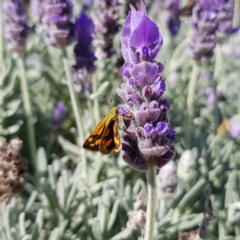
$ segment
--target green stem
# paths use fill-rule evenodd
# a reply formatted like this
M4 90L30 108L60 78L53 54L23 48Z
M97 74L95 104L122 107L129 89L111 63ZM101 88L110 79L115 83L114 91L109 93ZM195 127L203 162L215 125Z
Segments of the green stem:
M240 24L240 2L239 0L235 0L234 3L234 13L233 24L233 28L239 28Z
M188 90L187 104L188 112L189 115L192 119L194 112L194 100L196 88L196 85L198 77L198 73L199 69L197 64L195 62L192 71L190 80Z
M95 120L95 124L98 124L99 120L100 122L99 115L99 104L98 97L95 97L93 100L93 106L94 106L93 108ZM96 93L97 91L98 84L97 73L95 73L92 78L93 82L92 80L93 84L93 93Z
M0 0L0 67L2 66L3 62L3 19L2 15L3 17L2 13L3 15L2 6L2 2L3 4L2 0Z
M80 111L79 113L80 107L79 102L77 99L76 93L75 93L72 80L72 76L69 64L68 63L68 59L66 49L62 49L63 55L63 63L65 72L67 79L67 84L71 101L72 106L76 123L78 134L77 142L78 146L81 146L81 154L82 158L81 169L81 175L82 179L86 179L87 174L86 157L84 149L82 147L84 140L83 136L84 136L82 120L80 116Z
M149 161L147 175L147 186L148 192L147 211L146 229L145 234L145 240L153 240L154 229L155 211L155 207L156 189L156 168L154 164L151 164L151 161Z
M28 85L26 77L26 75L24 63L24 59L22 54L19 54L18 57L18 62L20 73L21 87L23 104L27 122L28 138L31 156L31 158L33 162L34 169L36 170L37 163L36 162L36 145L34 125L34 118L32 112L30 101L30 99Z
M191 144L192 124L192 120L194 116L194 99L196 91L196 87L197 83L199 68L198 66L195 62L194 65L192 69L191 75L189 83L187 101L187 108L188 112L187 123L187 138L186 136L187 142L187 147L190 148L191 148Z
M221 71L222 61L221 50L221 46L218 44L217 44L215 52L215 64L213 77L214 83L213 81L214 87L214 94L215 98L214 107L214 131L217 132L217 129L220 124L219 120L220 118L218 109L217 92L217 87Z

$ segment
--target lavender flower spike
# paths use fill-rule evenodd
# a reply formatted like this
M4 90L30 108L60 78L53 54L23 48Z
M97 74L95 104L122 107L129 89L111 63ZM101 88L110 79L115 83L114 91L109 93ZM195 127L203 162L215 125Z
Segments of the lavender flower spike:
M94 25L92 20L91 20L83 11L80 16L77 20L75 24L75 28L77 36L77 43L74 48L74 53L76 61L76 64L73 66L75 70L75 81L81 85L81 90L82 94L83 94L90 90L91 83L87 81L87 78L88 74L94 72L95 69L94 62L96 59L92 49L92 40L93 40L92 36L94 29Z
M3 1L3 7L4 31L4 35L7 45L10 50L15 51L20 53L25 51L26 43L28 32L27 22L27 18L23 2L20 0L6 0L8 1Z
M218 14L218 0L197 0L193 10L193 14L195 18L192 22L193 31L191 43L189 45L189 52L193 59L204 62L211 58L213 55L213 51L216 45L216 31L218 27L218 22L217 18Z
M95 23L96 27L94 37L94 44L96 48L96 55L99 60L105 59L110 57L115 53L113 49L113 39L115 35L119 30L119 26L118 22L119 16L120 1L118 0L96 0L95 2L95 6L97 10L96 16L97 18Z
M65 120L65 116L66 108L65 103L61 101L58 101L53 111L53 113L50 122L50 128L53 133L56 133L61 131L62 129L62 125Z
M233 29L232 25L233 21L234 9L234 0L222 0L219 2L218 9L218 17L217 15L218 23L218 28L216 32L217 36L217 42L222 42L227 39L230 35L237 31L239 29Z
M74 25L71 21L73 4L68 0L44 0L42 4L43 21L47 26L47 30L46 28L45 35L47 44L60 48L65 47L73 42L75 38Z
M171 0L170 3L170 7L168 9L167 23L168 29L171 35L174 36L179 32L181 23L179 13L180 5L180 1L178 0Z
M141 2L141 9L137 12L131 5L131 10L123 26L122 35L122 52L125 62L121 70L124 82L117 90L117 94L124 100L125 104L118 106L119 114L123 116L124 141L122 145L123 153L123 159L133 168L140 171L147 171L149 162L157 168L162 167L173 158L175 153L173 144L175 139L175 133L169 122L167 115L170 108L168 100L161 98L166 89L165 81L160 74L163 70L164 66L160 63L153 60L162 46L163 40L157 26L148 16L143 2Z

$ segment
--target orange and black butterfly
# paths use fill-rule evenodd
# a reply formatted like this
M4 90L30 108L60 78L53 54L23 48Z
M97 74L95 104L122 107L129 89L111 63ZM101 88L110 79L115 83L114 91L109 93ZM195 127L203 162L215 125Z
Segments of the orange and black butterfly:
M179 10L179 16L183 17L186 16L190 16L192 15L193 7L195 6L196 2L196 0L189 0L188 4Z
M122 146L120 136L118 130L118 109L117 107L113 107L101 121L100 121L95 129L86 140L83 145L84 149L96 152L99 151L104 154L109 154L114 151L119 152L120 151Z

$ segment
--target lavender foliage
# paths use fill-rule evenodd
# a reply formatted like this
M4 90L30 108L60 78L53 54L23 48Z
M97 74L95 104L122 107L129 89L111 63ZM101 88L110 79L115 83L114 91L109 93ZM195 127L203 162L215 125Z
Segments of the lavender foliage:
M20 52L24 52L26 47L26 42L28 33L27 18L23 1L19 0L9 0L7 1L3 1L3 10L4 32L4 36L8 49L12 51Z
M44 0L42 4L42 10L43 16L42 21L46 24L45 37L47 44L51 45L55 47L61 48L65 47L70 44L75 40L75 36L74 25L71 21L73 5L72 5L71 1L67 0Z
M169 122L167 114L170 108L168 100L161 98L166 89L165 79L160 74L164 68L162 64L153 60L162 46L163 40L157 26L148 16L143 2L141 2L141 9L137 11L131 6L131 10L125 22L123 27L121 40L122 44L122 52L125 62L121 72L124 82L117 90L117 94L124 100L125 104L118 106L119 113L123 116L124 120L123 129L125 133L123 138L124 142L122 146L123 152L123 159L133 168L140 171L147 171L148 164L154 164L159 169L172 159L175 153L173 145L175 138L175 133Z

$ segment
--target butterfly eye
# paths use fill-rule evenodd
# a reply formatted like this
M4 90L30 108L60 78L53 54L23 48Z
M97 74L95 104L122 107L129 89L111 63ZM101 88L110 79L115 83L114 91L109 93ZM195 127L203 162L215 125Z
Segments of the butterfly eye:
M116 108L115 113L118 114L118 109L117 110Z

